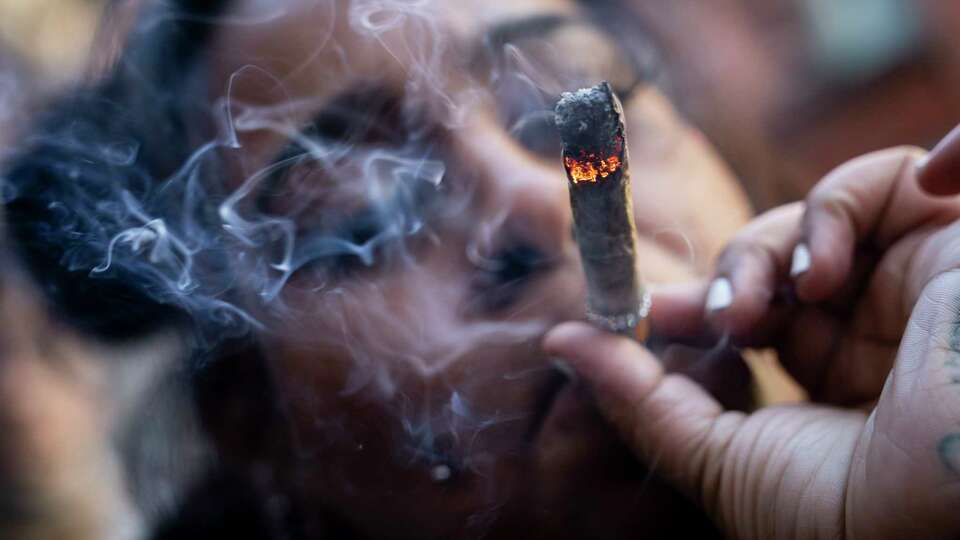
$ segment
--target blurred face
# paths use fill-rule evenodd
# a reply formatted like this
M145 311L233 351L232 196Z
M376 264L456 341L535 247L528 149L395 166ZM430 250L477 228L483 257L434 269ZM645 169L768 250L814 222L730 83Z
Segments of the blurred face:
M608 79L626 101L643 272L652 282L686 279L705 266L728 232L747 216L742 198L703 141L676 119L665 100L643 82L645 74L632 55L568 1L549 0L443 2L358 0L337 2L244 0L233 8L212 46L211 96L224 110L222 128L231 197L220 210L226 224L259 252L249 259L270 261L270 279L251 284L251 311L262 322L264 347L289 420L293 445L283 462L301 504L371 536L444 537L537 530L546 535L613 536L700 526L700 521L677 521L662 512L687 509L677 496L663 491L621 448L589 406L589 402L539 350L539 338L553 323L583 317L584 293L551 111L559 93Z

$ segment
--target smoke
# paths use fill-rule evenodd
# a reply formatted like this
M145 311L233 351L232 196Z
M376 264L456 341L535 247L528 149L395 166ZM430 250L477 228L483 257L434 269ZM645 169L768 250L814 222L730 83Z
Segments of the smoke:
M229 3L162 2L141 16L113 73L92 87L78 89L51 109L34 133L21 141L3 182L11 231L23 259L64 318L101 339L127 339L168 321L184 321L196 331L201 357L223 340L255 330L265 334L302 332L309 344L348 349L354 366L343 393L353 393L371 387L387 397L396 392L396 377L408 372L430 379L484 347L524 345L539 336L550 322L531 305L523 316L511 319L457 316L450 304L465 304L464 277L438 282L418 254L425 249L461 250L474 267L495 274L505 264L491 255L509 225L505 214L482 216L478 222L449 225L472 218L477 196L462 166L450 166L453 153L438 133L454 133L492 99L500 103L507 133L550 153L552 96L594 75L589 61L571 72L556 69L566 60L549 47L519 47L511 34L530 29L515 28L487 37L480 55L454 40L438 18L441 6L432 0L352 0L348 2L261 2L239 14L224 9ZM218 31L265 25L302 16L305 8L320 22L312 43L283 75L253 64L235 70L218 101L208 101L209 44ZM296 97L267 104L244 102L234 88L253 78L267 81L269 92L283 95L287 83L322 58L340 58L330 71L349 78L359 55L373 50L385 53L404 76L399 97L374 86L355 96ZM277 136L289 142L278 158L241 178L223 159L245 153L244 141L259 135ZM542 35L566 28L563 18L548 15L531 24ZM464 70L470 63L487 68L479 77ZM408 276L389 283L373 275ZM343 21L352 42L343 42ZM313 123L303 119L324 110Z
M398 459L431 464L431 477L442 482L460 470L478 468L471 442L493 427L530 419L529 404L503 408L473 405L471 397L482 384L533 386L549 368L536 366L536 342L556 316L539 309L537 298L498 312L485 296L513 300L526 276L550 265L515 229L503 200L498 212L479 213L484 191L450 139L495 101L503 129L531 151L555 157L551 96L594 77L592 58L573 71L557 71L556 51L531 51L512 42L510 32L488 38L480 55L452 39L438 19L438 2L430 0L361 0L315 2L316 36L282 74L252 63L232 72L220 99L209 100L210 42L218 30L269 24L300 15L301 2L255 2L258 8L240 15L221 12L226 3L163 2L142 16L112 74L94 85L76 90L51 109L31 135L19 141L3 182L8 224L20 256L63 318L96 337L114 341L145 335L161 324L178 323L195 331L198 360L210 359L223 341L253 332L265 341L292 342L306 350L346 352L350 363L340 395L367 393L406 404L395 411L405 437ZM267 103L246 99L236 89L252 80L263 82L271 95L285 95L288 84L325 58L332 77L353 78L352 70L370 50L384 52L403 78L399 92L376 83L321 97L292 97ZM440 385L438 398L425 400L407 396L402 381L439 379L453 367L468 362L506 370ZM273 159L251 171L231 165L260 136L288 142ZM566 24L551 15L538 22L541 33L550 33ZM444 437L452 437L456 452L437 452ZM524 360L498 364L500 354ZM447 253L447 260L423 255Z
M436 375L481 345L523 343L545 330L546 320L451 322L447 303L462 301L462 293L439 284L416 283L425 292L399 307L376 281L342 286L335 267L354 265L361 268L392 265L395 273L415 274L422 264L411 250L409 242L450 242L430 223L467 215L475 194L458 178L450 179L451 169L435 131L456 131L483 103L481 85L489 83L502 102L508 94L525 96L508 103L506 118L513 135L549 121L550 97L585 74L560 73L502 36L488 42L489 80L476 80L450 69L451 59L460 67L468 53L450 39L438 19L438 3L428 0L353 0L349 2L319 2L312 8L325 24L316 28L316 45L284 76L250 64L234 72L222 98L211 105L206 98L207 44L217 29L268 24L298 14L299 2L267 2L246 14L223 13L224 2L197 9L188 2L165 2L142 16L114 73L92 88L80 89L60 103L21 144L4 183L11 229L24 259L66 319L103 338L125 338L143 333L163 320L189 318L205 350L253 328L266 333L294 318L315 317L336 330L324 338L351 349L358 368L346 391L352 392L374 381L389 395L391 386L383 356L402 357L406 368L426 377ZM282 92L285 83L321 55L339 55L347 77L354 60L348 46L338 40L334 26L341 16L358 41L377 44L404 71L403 91L398 104L372 90L365 103L342 103L309 130L302 119L328 99L297 98L267 105L244 102L234 95L234 85L248 77L261 77ZM234 183L221 158L246 151L241 140L265 132L289 140L288 148L278 159ZM493 216L472 225L478 237L466 243L466 255L476 266L485 266L478 244L494 244L506 218ZM283 293L296 275L305 272L314 277L311 293L322 299L309 307L288 305ZM348 213L335 208L339 201L367 201L357 224L336 225ZM563 26L556 17L546 17L541 24L547 31ZM368 329L391 328L389 341ZM395 116L385 119L372 114L378 107ZM380 123L394 123L388 133L376 133ZM380 138L375 145L363 144L371 135ZM368 309L356 310L353 303L364 302ZM316 219L317 207L329 214ZM309 313L322 305L326 314ZM290 200L274 203L284 193Z

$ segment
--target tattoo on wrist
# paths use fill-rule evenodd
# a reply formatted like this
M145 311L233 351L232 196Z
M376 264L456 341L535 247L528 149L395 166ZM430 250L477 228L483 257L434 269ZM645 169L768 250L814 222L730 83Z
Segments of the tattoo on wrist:
M956 433L945 436L940 442L937 447L938 454L944 466L954 474L960 475L960 433Z
M950 384L960 384L960 321L952 324L953 328L951 333L950 342L950 349L942 366L947 370L947 377Z

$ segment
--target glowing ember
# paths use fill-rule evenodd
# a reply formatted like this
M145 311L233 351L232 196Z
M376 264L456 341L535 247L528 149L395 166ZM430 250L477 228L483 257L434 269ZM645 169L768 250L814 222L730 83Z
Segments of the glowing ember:
M564 157L564 164L574 184L585 182L597 182L599 178L605 178L619 169L621 164L620 159L616 156L611 156L604 159L598 157L594 154L588 154L579 160L568 156Z

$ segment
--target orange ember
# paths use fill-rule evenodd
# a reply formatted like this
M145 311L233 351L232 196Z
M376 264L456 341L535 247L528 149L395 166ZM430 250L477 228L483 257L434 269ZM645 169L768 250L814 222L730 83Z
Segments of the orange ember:
M564 164L574 184L585 182L597 182L599 178L605 178L619 169L621 164L620 159L616 156L610 156L605 159L601 158L597 158L595 154L586 154L580 161L571 157L564 157Z

